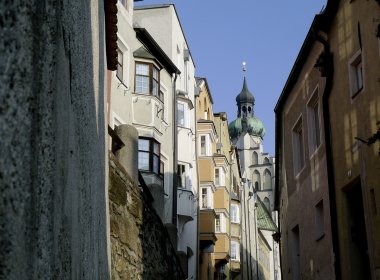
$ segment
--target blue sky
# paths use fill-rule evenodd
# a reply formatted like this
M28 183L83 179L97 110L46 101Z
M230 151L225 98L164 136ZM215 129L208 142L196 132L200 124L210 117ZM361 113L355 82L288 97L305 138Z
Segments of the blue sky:
M243 81L242 62L247 61L247 83L256 100L255 105L255 116L262 120L267 131L264 140L264 150L274 156L275 135L274 108L315 15L320 12L327 0L266 0L262 1L248 0L229 1L225 0L174 0L167 2L160 0L145 0L135 5L142 5L162 3L175 3L196 67L196 75L207 78L214 102L214 112L227 112L229 122L235 119L237 109L235 99L236 95L240 93Z

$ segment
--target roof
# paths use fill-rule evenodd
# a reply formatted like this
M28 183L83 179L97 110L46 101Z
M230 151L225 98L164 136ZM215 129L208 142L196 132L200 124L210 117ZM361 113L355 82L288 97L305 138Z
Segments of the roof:
M158 60L169 73L175 73L180 74L181 72L180 71L166 54L145 28L136 28L138 27L134 28L134 29L136 33L136 36L150 53ZM142 50L137 50L138 52L142 52Z
M252 93L249 91L246 80L246 77L244 77L243 83L243 87L240 93L240 94L237 95L236 100L237 104L242 103L250 103L254 104L255 100L255 99Z
M278 230L277 226L272 219L272 218L269 212L266 208L266 207L259 197L258 195L257 198L257 223L258 229L264 230L273 231L277 232Z
M199 86L200 87L204 81L206 87L208 96L210 100L211 104L213 104L213 100L210 89L208 85L207 79L204 77L195 77L197 86Z
M174 10L180 27L185 41L189 51L189 55L191 56L192 62L196 68L194 60L192 57L191 50L190 52L190 47L187 40L180 20L175 6L174 4L152 4L150 5L144 5L134 6L134 10L142 10L155 9L164 8L168 8L172 6Z

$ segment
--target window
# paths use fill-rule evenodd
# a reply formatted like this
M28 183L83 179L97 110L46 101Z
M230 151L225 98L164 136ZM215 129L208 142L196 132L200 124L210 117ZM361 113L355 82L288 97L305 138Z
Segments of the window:
M221 215L216 215L215 222L215 231L217 232L221 232L220 216Z
M363 69L361 51L360 49L351 59L349 63L349 71L351 87L351 97L355 97L363 88Z
M231 222L235 223L239 223L240 221L239 213L239 209L238 205L232 204L231 205L230 214L231 218Z
M149 95L153 95L157 97L159 97L160 88L159 83L159 69L152 64L146 63L136 63L136 67L135 88L135 92Z
M321 200L315 207L315 218L316 234L316 238L317 240L324 236L324 213L323 200Z
M299 173L303 167L305 163L304 158L304 146L303 135L302 122L302 118L300 118L300 119L294 127L293 130L293 152L294 172L296 176Z
M256 169L253 174L253 182L256 190L261 190L261 178L260 174Z
M264 190L271 190L272 188L272 180L270 171L267 169L265 169L264 174L264 181L263 186Z
M162 90L160 90L159 93L158 97L160 101L161 101L163 105L161 111L161 119L164 120L165 118L165 98L164 94Z
M200 140L201 150L200 148L201 155L206 155L206 137L207 136L204 135L200 136L201 142Z
M155 173L156 174L161 174L160 170L161 166L160 161L160 144L156 141L154 139L146 138L139 138L138 145L138 168L141 170Z
M182 188L186 188L186 166L182 164L178 164L178 187Z
M253 152L252 161L253 165L257 165L258 163L258 156L257 152Z
M239 243L235 241L231 241L231 259L237 261L241 260L240 259L240 248Z
M224 186L225 184L225 176L223 168L217 167L219 168L215 168L215 185L218 186Z
M118 47L117 52L118 55L117 60L117 68L116 75L120 81L123 81L123 53Z
M178 103L177 106L177 125L183 127L185 127L185 113L184 104L180 103Z
M318 88L317 88L311 99L308 104L308 124L309 150L311 155L320 145L321 143L320 136L321 138L320 131L320 114L319 105L318 92Z
M266 156L263 161L263 164L269 164L270 162L268 158Z
M300 246L300 234L299 227L297 224L291 231L291 250L289 250L291 253L291 263L292 269L293 279L301 279L300 264L301 255Z
M215 224L215 231L218 233L226 233L226 218L224 213L220 213L216 215Z
M213 208L213 198L211 190L209 187L202 187L201 190L201 208L205 209L209 209Z

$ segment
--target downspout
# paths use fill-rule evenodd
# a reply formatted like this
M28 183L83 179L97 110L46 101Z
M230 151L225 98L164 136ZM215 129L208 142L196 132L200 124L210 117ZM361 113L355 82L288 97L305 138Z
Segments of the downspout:
M172 216L172 223L177 229L177 179L178 153L178 144L177 113L177 102L176 85L176 81L178 76L178 72L176 72L175 75L173 85L173 139L173 195Z
M322 72L320 74L326 78L326 83L322 99L323 120L325 132L325 138L324 136L326 153L327 175L329 191L329 201L331 220L332 242L335 260L334 261L335 275L337 280L341 279L340 258L338 228L338 224L336 204L335 182L333 164L332 145L330 120L329 105L329 98L332 90L334 73L333 55L330 50L330 46L326 39L325 39L316 32L314 32L314 38L324 46Z
M247 279L250 279L249 274L249 266L250 268L248 257L248 245L247 228L247 218L248 214L247 209L247 204L246 195L245 182L243 186L244 200L244 205L245 217L244 221L245 225L245 233L246 239L245 237L246 244L245 244L246 252L246 256L247 270L246 268L247 274Z
M196 248L196 274L197 280L199 277L199 254L200 254L199 250L200 244L199 245L200 239L200 209L199 204L200 184L199 170L198 153L198 132L197 127L198 129L197 122L197 113L196 106L194 106L195 114L194 112L195 128L195 150L196 166L196 170L197 176L196 174L197 180L197 193L196 195L198 196L196 200L197 216L197 227Z
M233 182L232 165L232 156L231 151L230 149L229 154L231 163L228 164L230 171L229 169L230 177L230 189L229 206L229 211L231 211L231 190L233 190ZM231 216L230 214L229 224L229 228L230 244L229 242L230 253L231 255L231 246L232 234L231 236L232 230ZM232 269L231 264L232 266L231 260L231 256L229 259L230 270L229 271L229 278L232 279ZM237 214L236 215L237 217Z

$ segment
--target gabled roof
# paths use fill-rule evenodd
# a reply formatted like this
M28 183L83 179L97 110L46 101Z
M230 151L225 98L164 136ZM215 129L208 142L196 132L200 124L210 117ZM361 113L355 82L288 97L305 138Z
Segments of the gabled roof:
M140 28L137 27L133 29L136 31L136 36L144 46L146 48L144 52L141 48L136 51L137 52L142 55L149 55L145 52L147 51L156 59L157 59L168 72L172 74L175 73L180 74L181 72L180 71L166 54L145 28Z
M155 9L164 8L168 8L172 6L174 10L180 27L185 41L188 48L189 54L194 65L195 68L195 63L191 53L189 44L187 40L180 20L175 6L174 4L152 4L150 5L144 5L134 6L134 10L142 10Z
M209 99L210 99L211 104L213 104L213 100L212 95L210 89L208 85L207 79L204 77L195 77L197 86L201 87L200 86L204 83L205 83L205 85Z

